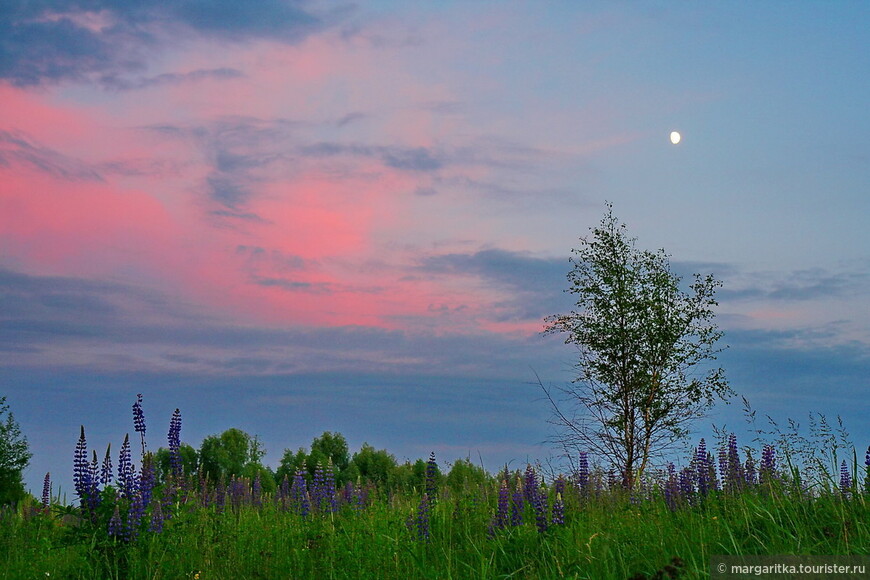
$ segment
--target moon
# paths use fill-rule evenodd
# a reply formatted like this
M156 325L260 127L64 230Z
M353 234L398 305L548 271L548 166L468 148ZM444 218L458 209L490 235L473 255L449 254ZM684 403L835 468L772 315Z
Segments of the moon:
M670 140L672 144L677 145L681 140L681 135L680 133L676 131L672 131L670 134Z

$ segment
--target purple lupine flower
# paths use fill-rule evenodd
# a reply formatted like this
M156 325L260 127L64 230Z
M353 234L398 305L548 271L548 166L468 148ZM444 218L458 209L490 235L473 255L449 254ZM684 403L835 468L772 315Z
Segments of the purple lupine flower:
M589 476L589 472L588 453L582 450L579 455L578 468L576 477L577 483L581 496L588 494L590 481Z
M79 498L81 507L90 519L94 519L96 508L99 504L99 482L97 476L97 469L94 464L96 457L94 452L94 462L89 462L87 458L87 445L83 426L82 425L74 456L74 485L76 493Z
M535 495L533 505L535 513L536 525L539 533L544 533L548 529L547 510L547 497L546 493L543 489L539 489Z
M523 523L524 501L524 492L522 486L522 479L518 478L515 489L512 495L511 508L511 526L521 526Z
M759 470L759 484L768 484L772 482L776 479L776 455L775 448L771 445L768 444L763 447L761 462Z
M121 520L120 515L119 507L117 503L115 505L113 514L108 523L108 527L107 531L109 536L117 538L123 536L123 529Z
M99 463L95 449L92 452L92 460L90 464L90 473L88 478L89 484L88 496L89 506L92 516L96 516L95 511L100 502L99 483Z
M325 504L329 501L327 487L326 476L322 465L318 463L313 476L311 490L311 500L313 509L318 512L325 511Z
M100 483L105 486L112 482L112 463L110 454L111 444L107 446L106 454L103 461L101 468L100 479Z
M303 471L300 469L294 477L294 481L291 489L292 501L291 505L293 506L295 512L304 517L308 516L310 509L310 499Z
M344 486L342 490L338 496L338 501L339 505L349 505L353 502L354 494L354 485L352 481L347 481Z
M711 458L706 449L706 443L702 437L696 450L695 459L695 474L697 478L697 487L699 495L706 496L712 488L710 477L710 472L712 468ZM720 455L720 464L721 462L721 453Z
M843 460L841 464L840 473L840 490L842 495L846 497L850 495L853 483L853 480L849 469L845 460Z
M90 487L90 468L87 458L87 445L84 428L85 427L81 426L80 438L79 438L75 449L74 458L74 469L73 478L75 491L80 500L82 507L85 507L87 494Z
M90 479L93 487L98 487L100 478L100 464L95 450L92 450L92 459L90 465Z
M199 499L201 507L207 507L211 504L213 495L209 489L208 480L205 474L201 471L199 474Z
M364 497L365 491L358 481L355 483L348 481L345 486L344 497L344 502L352 507L354 511L362 511L365 507L365 503L366 501Z
M222 475L217 484L215 492L215 500L216 510L218 513L222 513L225 505L226 497L226 486L225 481Z
M168 445L170 457L170 462L172 473L175 478L181 478L182 474L182 464L180 452L180 446L181 416L180 411L177 407L171 418L168 436Z
M261 477L258 471L255 476L254 480L252 484L252 504L256 507L262 507L262 486Z
M508 522L510 501L510 493L507 481L503 479L499 490L497 508L494 523L494 527L497 529L501 529L507 526Z
M364 510L369 504L369 500L370 488L368 482L366 485L362 485L358 482L356 486L356 507L360 510Z
M539 485L537 475L533 467L528 463L524 475L523 487L524 499L528 502L533 504L539 491Z
M228 487L228 494L230 497L231 506L235 512L238 512L241 506L245 501L247 493L247 486L242 477L233 477Z
M564 504L561 493L557 492L552 508L552 515L551 520L553 525L564 525L565 522L564 517Z
M44 478L43 486L42 499L42 504L43 512L47 514L49 511L51 499L51 485L50 472L47 472Z
M870 445L868 447L865 458L865 469L866 473L865 478L865 493L870 494Z
M679 480L679 495L690 505L694 503L694 493L695 495L694 482L696 476L694 472L691 468L685 467L680 471Z
M154 463L153 455L149 452L143 459L141 470L139 475L137 487L141 500L144 509L150 504L156 477Z
M328 464L328 469L325 470L323 482L324 486L323 494L328 508L331 513L337 512L338 508L335 475L334 469L330 457Z
M134 468L131 461L131 453L129 439L129 435L125 435L125 439L119 452L118 469L118 474L117 479L121 495L121 497L128 499L132 499L136 491L136 485Z
M561 494L565 494L566 485L566 481L563 475L560 474L558 478L554 482L554 488L553 486L554 493Z
M432 451L426 464L425 479L425 492L428 496L428 502L434 505L437 501L438 494L437 489L437 484L438 466L436 460L434 451Z
M149 531L153 533L160 533L163 529L164 517L160 501L153 503L151 514L151 518L149 527Z
M428 494L424 493L419 504L416 512L415 525L417 535L416 536L418 540L428 542L430 538L430 502Z
M755 461L751 454L752 453L747 452L747 458L744 465L744 470L745 482L747 486L752 486L756 485L758 481L757 474L755 466Z
M736 435L731 433L728 440L727 467L726 475L723 474L723 478L727 479L727 487L729 491L738 491L743 486L745 479L745 475L740 461Z
M723 481L723 484L727 484L727 479L729 471L728 454L725 448L720 448L718 451L718 463L719 473L722 477Z
M132 407L133 411L134 429L136 432L140 434L142 449L142 455L144 456L146 447L145 438L146 427L144 413L142 407L143 398L142 394L137 394L137 400Z
M143 504L141 495L137 493L133 497L128 510L123 531L123 537L129 541L133 541L137 539L140 526L145 514L145 508Z
M286 511L288 502L290 495L290 481L286 473L276 493L276 501L280 504L282 511Z

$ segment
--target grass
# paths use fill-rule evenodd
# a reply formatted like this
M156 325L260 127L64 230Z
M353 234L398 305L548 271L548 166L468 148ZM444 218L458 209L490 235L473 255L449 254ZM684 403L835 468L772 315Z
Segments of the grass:
M447 476L440 474L434 457L419 466L417 482L362 484L335 491L329 470L318 463L313 475L298 471L294 479L264 494L260 476L210 485L202 468L184 476L178 460L180 418L169 434L171 467L155 481L154 457L143 450L139 471L132 468L127 444L121 448L116 486L100 475L97 460L88 461L83 428L75 460L76 495L88 499L76 507L48 500L48 475L42 504L32 498L14 508L0 506L0 579L255 579L259 578L506 579L574 578L583 579L708 578L711 559L717 555L870 555L870 448L863 466L853 450L850 463L839 461L838 451L850 448L823 420L820 442L780 434L776 447L766 443L757 465L749 448L743 464L733 434L722 440L717 478L713 457L702 441L680 471L673 466L627 491L598 469L590 473L583 453L577 474L544 484L532 468L494 477L458 461ZM792 461L796 456L807 469L801 473ZM786 465L776 466L778 447ZM564 522L558 515L557 504L564 506ZM132 526L121 526L136 513Z
M602 492L584 500L570 489L566 493L566 524L550 526L545 533L538 532L530 506L526 506L525 525L488 532L498 493L494 481L491 489L443 490L430 515L430 539L422 541L405 522L416 513L419 494L375 496L364 511L345 504L337 513L314 514L304 517L265 501L261 508L243 504L238 510L182 505L161 533L145 534L131 543L108 537L104 531L29 506L4 512L0 529L0 578L176 579L299 578L611 578L652 577L676 556L683 562L680 578L707 578L710 558L718 554L870 554L870 513L866 496L829 493L812 496L782 487L754 488L735 494L716 492L697 504L671 510L660 496L634 503L625 492Z

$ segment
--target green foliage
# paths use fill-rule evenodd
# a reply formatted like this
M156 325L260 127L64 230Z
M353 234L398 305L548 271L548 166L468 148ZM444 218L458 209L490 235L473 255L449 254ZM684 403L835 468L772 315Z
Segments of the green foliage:
M0 397L0 505L14 504L24 499L27 495L24 489L22 477L32 455L29 451L27 440L21 431L4 397Z
M580 407L579 412L564 411L545 388L555 413L555 423L562 429L558 441L570 452L580 449L593 452L619 470L627 488L646 471L650 457L672 446L687 435L691 423L703 416L716 399L725 399L731 392L721 368L703 369L703 364L716 358L716 344L722 335L714 323L715 290L722 284L713 277L696 275L688 293L680 288L681 278L671 272L666 252L640 251L613 214L611 205L602 221L573 253L569 292L577 295L576 311L549 317L547 331L567 333L566 342L579 348L578 376L571 387L564 390L572 404Z
M195 448L183 442L179 448L179 453L181 458L182 472L185 478L197 473L197 469L199 461L199 455ZM171 473L171 457L168 449L160 447L155 454L155 457L158 479L163 480L166 474Z
M348 481L354 481L359 473L359 466L351 466L349 450L346 439L342 434L326 431L320 436L313 439L310 452L306 452L306 448L300 447L295 453L289 449L285 450L275 475L278 482L282 481L286 475L290 480L300 469L304 471L312 477L318 465L326 467L331 465L337 484L342 485Z
M316 437L312 442L309 457L309 469L312 474L318 464L325 466L331 464L336 474L340 476L348 467L350 459L348 447L346 440L342 434L326 431L320 437Z
M308 455L305 448L300 447L295 453L289 449L285 449L276 472L276 479L280 483L286 476L290 481L296 473L301 470L305 471L307 463Z
M367 443L364 443L358 452L355 453L351 461L351 467L356 469L359 477L376 485L383 488L394 478L397 465L395 457L386 450L375 450L375 448Z
M474 489L481 488L486 484L490 482L491 478L484 468L474 464L469 458L456 460L452 465L446 477L447 486L456 491L467 489Z
M205 438L202 443L199 452L199 459L201 467L210 480L215 481L236 476L249 476L255 474L262 468L261 459L265 453L257 439L238 429L231 428L218 435L212 435Z

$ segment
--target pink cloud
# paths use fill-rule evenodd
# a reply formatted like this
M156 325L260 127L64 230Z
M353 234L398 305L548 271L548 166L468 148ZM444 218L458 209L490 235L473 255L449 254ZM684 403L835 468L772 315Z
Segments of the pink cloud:
M433 327L472 328L486 318L493 297L484 287L408 277L415 243L459 235L470 238L492 229L468 205L464 210L412 195L419 187L431 188L432 174L388 166L376 153L323 160L299 158L293 147L324 140L378 147L437 147L463 128L462 116L438 116L420 102L456 100L452 87L439 80L429 85L402 68L398 52L346 44L336 36L323 35L293 46L260 41L231 51L214 43L196 43L187 52L167 55L166 64L174 73L224 67L245 72L243 77L205 77L114 94L32 93L0 85L0 100L10 105L0 110L0 129L15 128L46 148L95 170L103 181L72 182L25 167L2 168L0 234L12 260L42 272L97 276L134 272L156 286L229 317L261 324L366 325L397 328L402 317L430 317ZM265 262L254 270L236 250L243 245L298 258L305 266L290 272ZM245 194L233 202L209 196L207 177L217 174L241 181ZM234 173L220 168L216 156L221 153L271 160ZM492 169L475 164L441 169L446 178L486 180ZM384 117L358 135L354 124L340 128L335 121L358 110ZM241 144L214 141L235 138L233 118L251 123L253 129ZM466 308L462 315L440 318L430 312L433 303ZM178 134L141 129L150 126L176 127ZM520 327L496 325L493 330L515 332ZM280 125L286 119L299 124Z
M176 237L175 226L170 216L156 199L139 191L120 191L104 183L62 180L46 174L20 167L0 168L0 178L3 184L0 194L0 233L7 251L18 261L25 263L33 270L62 274L102 274L130 262L144 262L154 268L171 256L172 240Z

